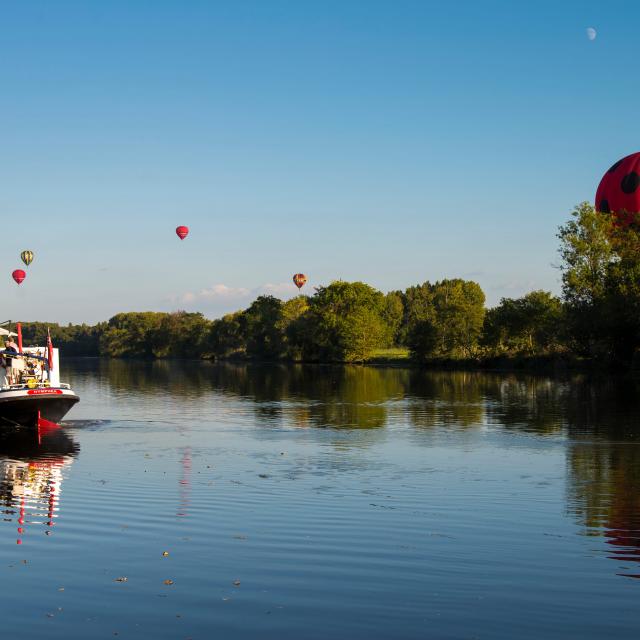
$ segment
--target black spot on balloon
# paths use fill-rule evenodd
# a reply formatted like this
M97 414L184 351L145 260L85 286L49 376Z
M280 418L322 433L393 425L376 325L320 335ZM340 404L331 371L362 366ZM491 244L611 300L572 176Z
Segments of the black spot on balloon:
M598 209L599 212L604 213L611 213L610 207L608 202L606 199L602 199L600 203Z
M615 163L609 168L608 173L613 173L618 167L622 162L623 160L621 159Z
M621 181L621 188L624 193L629 194L634 193L640 184L640 176L635 172L633 171L626 175L625 175Z

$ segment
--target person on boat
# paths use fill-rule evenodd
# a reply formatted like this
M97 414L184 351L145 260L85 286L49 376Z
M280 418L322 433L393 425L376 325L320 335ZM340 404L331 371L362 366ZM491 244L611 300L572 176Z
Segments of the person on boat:
M5 371L4 382L5 386L13 384L14 378L14 361L13 354L18 355L18 350L17 346L13 340L10 339L5 342L5 347L3 359L3 364Z

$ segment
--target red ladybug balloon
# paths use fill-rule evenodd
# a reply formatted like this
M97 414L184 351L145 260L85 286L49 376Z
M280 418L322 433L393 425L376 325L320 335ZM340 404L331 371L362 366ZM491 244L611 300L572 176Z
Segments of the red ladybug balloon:
M19 285L23 282L26 277L26 274L24 270L20 269L17 269L12 272L12 276L15 282Z
M189 228L186 226L181 225L176 228L176 233L182 241L183 240L187 237L187 236L189 232Z
M604 213L614 213L622 222L631 222L635 214L640 213L640 151L625 157L614 164L610 168L601 180L596 193L595 205L597 211Z

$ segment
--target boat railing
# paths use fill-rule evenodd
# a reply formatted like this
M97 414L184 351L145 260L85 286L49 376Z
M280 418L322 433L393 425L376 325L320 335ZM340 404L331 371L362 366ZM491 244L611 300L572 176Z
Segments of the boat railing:
M38 382L37 384L21 383L0 386L1 390L8 390L41 389L45 388L46 389L50 388L71 390L70 384L66 383L61 383L55 386L48 384L48 380L44 382Z
M51 371L48 357L39 354L26 351L22 353L16 353L12 351L0 350L1 363L6 372L6 378L2 387L5 390L10 389L39 388L50 385L51 380Z
M27 351L20 353L0 349L0 356L7 358L21 360L37 360L42 361L48 364L48 357L44 355L40 355L39 353L34 353ZM45 349L42 347L27 347L30 348Z

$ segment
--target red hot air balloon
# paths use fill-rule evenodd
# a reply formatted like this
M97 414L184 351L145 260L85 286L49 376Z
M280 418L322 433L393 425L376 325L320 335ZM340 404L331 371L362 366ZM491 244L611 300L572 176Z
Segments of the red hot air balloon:
M187 236L189 232L189 228L186 226L181 225L176 228L176 233L181 240L184 240Z
M612 165L602 178L597 189L595 203L596 210L602 213L614 213L622 223L632 223L635 214L640 213L640 151L625 157Z
M23 282L26 276L26 274L24 270L20 269L17 269L12 272L12 276L15 282L19 285Z
M293 281L294 283L297 287L299 289L304 286L307 281L307 276L301 273L298 273L293 276Z

